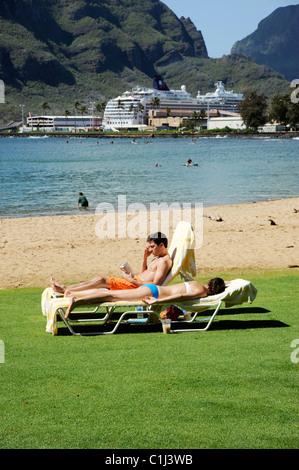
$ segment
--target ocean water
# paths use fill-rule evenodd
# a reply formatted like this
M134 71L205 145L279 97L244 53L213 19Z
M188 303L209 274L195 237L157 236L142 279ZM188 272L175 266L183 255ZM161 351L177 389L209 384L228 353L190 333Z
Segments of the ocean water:
M234 204L272 199L295 197L299 196L298 174L299 152L299 139L253 138L197 138L194 144L190 138L152 139L115 139L112 144L110 139L33 137L34 138L12 138L0 138L0 182L1 194L0 217L18 217L54 215L66 215L82 213L77 207L78 192L83 191L89 201L88 213L94 213L98 204L108 202L115 211L119 208L119 196L125 199L128 209L130 204L143 204L147 209L154 203L170 205L175 202L192 204L201 203L205 206ZM184 166L189 157L199 166L188 167ZM155 167L156 161L161 166Z

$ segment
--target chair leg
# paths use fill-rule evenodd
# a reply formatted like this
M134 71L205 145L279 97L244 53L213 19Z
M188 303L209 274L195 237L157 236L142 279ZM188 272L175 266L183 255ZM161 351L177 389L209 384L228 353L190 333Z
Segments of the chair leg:
M207 325L203 328L198 328L200 329L195 328L183 329L175 329L171 328L171 331L174 332L188 332L192 331L194 332L207 331L209 328L214 319L218 312L221 306L222 302L223 301L219 301L217 305L215 310L208 321Z

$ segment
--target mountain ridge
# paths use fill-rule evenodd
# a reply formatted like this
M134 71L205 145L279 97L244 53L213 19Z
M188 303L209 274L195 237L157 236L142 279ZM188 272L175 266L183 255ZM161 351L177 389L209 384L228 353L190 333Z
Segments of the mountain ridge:
M168 7L158 0L61 0L3 0L0 4L0 77L6 84L6 104L0 106L0 118L8 120L19 111L19 105L25 103L27 112L40 112L42 101L48 101L52 113L63 113L65 109L71 109L75 101L86 102L96 101L102 102L136 85L151 86L154 73L162 74L171 88L180 87L183 83L193 95L200 89L204 93L213 89L216 80L223 80L226 86L244 92L253 86L261 91L266 89L272 93L290 86L283 77L268 67L259 65L241 55L235 54L218 59L210 59L202 33L194 25L190 18L178 18Z
M276 9L267 17L262 20L255 31L242 40L235 43L232 48L231 53L240 53L246 55L259 64L263 65L267 65L283 75L289 81L299 77L299 50L297 46L299 42L299 5L289 5L291 6L281 7Z

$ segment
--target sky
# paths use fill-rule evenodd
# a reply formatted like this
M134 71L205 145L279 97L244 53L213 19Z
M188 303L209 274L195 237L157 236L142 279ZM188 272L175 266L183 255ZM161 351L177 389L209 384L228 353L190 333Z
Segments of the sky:
M175 13L178 18L182 16L190 18L198 30L202 32L208 52L209 58L218 58L230 53L232 47L236 41L243 39L257 29L259 22L271 14L276 8L292 5L298 5L298 0L294 2L287 0L190 0L160 0L165 4Z

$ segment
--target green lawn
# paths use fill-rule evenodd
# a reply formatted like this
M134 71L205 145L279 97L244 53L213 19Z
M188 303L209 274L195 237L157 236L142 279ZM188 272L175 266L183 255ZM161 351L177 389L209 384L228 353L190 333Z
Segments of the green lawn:
M226 449L298 448L299 438L298 394L299 353L290 344L297 338L299 346L298 286L299 274L297 270L242 273L222 273L224 278L243 277L250 280L258 289L258 295L254 303L227 310L223 309L209 331L163 335L159 329L133 333L121 331L113 336L76 337L68 335L51 336L45 332L46 321L41 313L40 304L41 288L0 291L0 339L4 344L5 354L0 365L0 388L1 392L0 413L0 449L36 448L159 449Z

